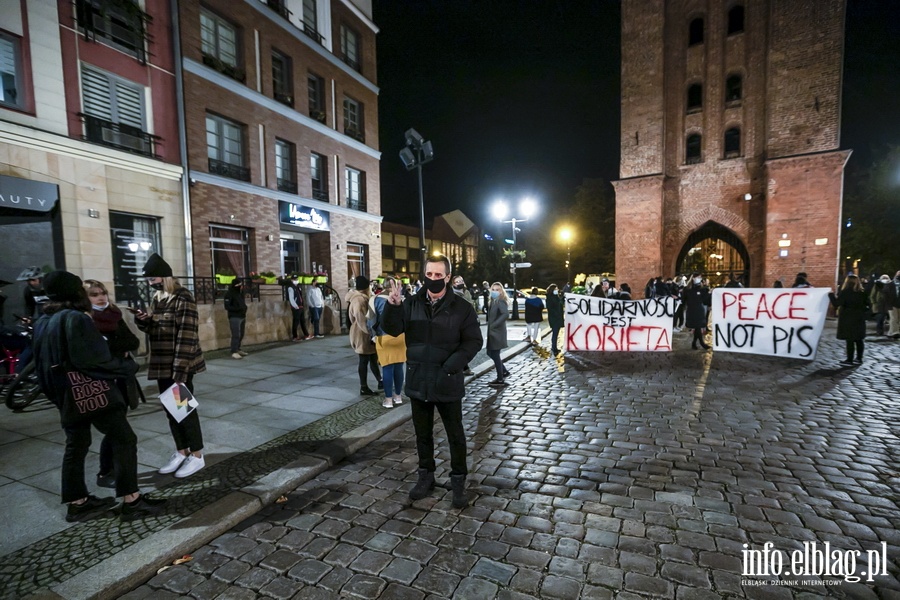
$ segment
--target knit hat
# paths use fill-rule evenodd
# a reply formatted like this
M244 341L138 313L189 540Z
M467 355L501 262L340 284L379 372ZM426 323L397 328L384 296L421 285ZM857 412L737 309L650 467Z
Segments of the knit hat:
M355 278L355 289L360 291L368 289L370 284L370 280L364 276L360 275Z
M44 288L47 295L51 300L57 301L78 300L83 292L83 284L81 278L67 271L58 270L47 274L44 278Z
M148 259L143 268L143 277L173 277L173 272L171 266L156 253L154 253Z

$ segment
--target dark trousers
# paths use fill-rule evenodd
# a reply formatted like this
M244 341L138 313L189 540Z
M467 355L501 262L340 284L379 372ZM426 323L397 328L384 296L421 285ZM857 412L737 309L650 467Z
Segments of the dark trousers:
M561 328L559 327L555 327L551 329L551 349L553 354L555 355L559 353L558 339Z
M165 410L169 425L177 450L188 450L192 452L197 452L203 449L203 438L197 409L195 409L179 423ZM176 382L172 379L159 379L158 386L160 393L172 386ZM183 384L194 394L193 375L189 375Z
M308 337L308 332L305 321L303 309L292 309L292 320L291 333L293 338L301 337L297 334L298 325L302 329L303 335L302 337Z
M434 453L434 441L433 437L434 421L434 408L437 408L446 433L451 459L451 475L467 475L466 457L467 449L464 429L462 423L462 401L448 402L426 402L415 399L411 399L412 418L416 435L416 444L419 461L419 468L434 472L436 468Z
M679 302L674 315L674 321L673 323L674 327L681 327L684 323L684 317L685 307L683 303Z
M876 329L876 335L884 335L884 327L888 314L885 312L875 313Z
M245 333L245 329L246 319L243 317L229 317L229 321L231 333L231 341L230 350L232 354L240 350L242 341Z
M847 361L853 360L854 356L854 345L856 352L856 359L860 361L862 360L864 349L864 340L845 340Z
M501 357L501 350L499 349L494 350L488 349L485 353L493 360L497 373L497 378L502 380L504 377L504 368Z
M311 307L309 308L310 320L313 326L314 335L319 336L320 334L320 321L323 309L322 307Z
M85 482L85 460L91 444L91 424L104 434L111 444L113 467L116 473L116 495L120 497L138 492L137 475L137 438L126 418L126 406L121 406L99 414L84 422L64 427L66 442L62 467L62 502L67 503L87 497L88 491Z
M360 386L364 386L367 385L367 368L369 368L377 381L382 381L382 377L378 365L377 354L359 354L358 371Z

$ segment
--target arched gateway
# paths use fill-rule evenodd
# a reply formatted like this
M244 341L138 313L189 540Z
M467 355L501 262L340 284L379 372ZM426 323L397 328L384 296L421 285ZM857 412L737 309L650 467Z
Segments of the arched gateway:
M707 277L713 286L726 285L731 275L735 275L745 287L750 283L750 258L746 247L737 235L727 228L710 220L688 237L679 253L675 264L677 273L687 275L698 272Z

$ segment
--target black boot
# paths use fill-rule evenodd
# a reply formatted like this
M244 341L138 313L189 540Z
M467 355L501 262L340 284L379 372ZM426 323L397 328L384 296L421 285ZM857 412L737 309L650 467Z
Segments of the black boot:
M465 508L468 504L465 488L466 475L451 475L452 505L455 508Z
M434 489L435 485L434 473L423 468L417 470L418 476L418 480L415 486L410 490L409 495L410 499L415 500L419 500L428 496L430 492Z

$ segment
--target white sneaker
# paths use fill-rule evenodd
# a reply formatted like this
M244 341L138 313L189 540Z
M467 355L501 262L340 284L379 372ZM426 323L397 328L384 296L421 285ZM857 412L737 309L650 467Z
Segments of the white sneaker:
M396 395L392 397L393 406L398 406L402 404L402 398L400 395Z
M167 474L172 473L179 469L179 468L186 459L184 455L176 451L172 455L169 461L162 467L157 471L161 474Z
M239 352L235 352L231 354L231 357L234 359L242 359L243 357Z
M239 349L237 353L241 355L243 357L247 356L249 353L245 351Z
M386 396L384 400L381 405L385 408L393 408L393 404L391 399L387 397Z
M175 473L175 478L185 478L195 473L205 467L205 461L203 457L197 457L191 454L186 459L179 469Z

